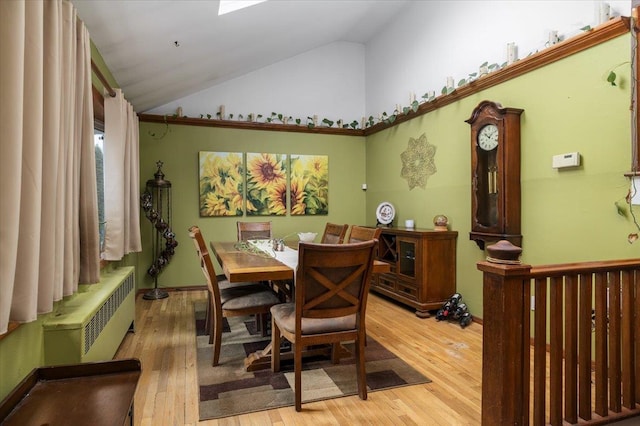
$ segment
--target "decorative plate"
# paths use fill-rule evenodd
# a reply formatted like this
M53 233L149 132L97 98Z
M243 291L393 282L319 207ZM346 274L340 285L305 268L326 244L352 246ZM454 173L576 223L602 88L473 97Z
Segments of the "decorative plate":
M395 208L391 203L387 202L383 202L378 205L376 211L376 215L377 219L380 224L386 225L390 224L393 220L395 216Z

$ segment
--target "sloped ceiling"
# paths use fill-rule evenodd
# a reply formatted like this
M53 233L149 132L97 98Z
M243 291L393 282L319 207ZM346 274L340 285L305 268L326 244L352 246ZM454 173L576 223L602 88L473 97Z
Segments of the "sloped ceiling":
M384 27L409 2L404 0L272 0L218 17L219 0L182 1L128 0L72 0L78 11L78 15L87 26L92 39L118 83L137 112L143 112L247 73L327 44L339 41L365 43Z

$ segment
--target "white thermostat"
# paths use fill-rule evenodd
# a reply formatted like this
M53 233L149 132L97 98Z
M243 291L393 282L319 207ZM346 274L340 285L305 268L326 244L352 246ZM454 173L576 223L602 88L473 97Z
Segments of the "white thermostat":
M552 158L552 167L555 168L575 167L580 165L580 152L571 152L566 154L554 155Z

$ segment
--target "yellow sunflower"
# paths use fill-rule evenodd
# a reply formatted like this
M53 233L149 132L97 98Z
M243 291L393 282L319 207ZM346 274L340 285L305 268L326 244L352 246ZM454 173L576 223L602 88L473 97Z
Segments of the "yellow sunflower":
M255 182L255 187L262 189L270 187L268 186L276 185L282 182L286 182L286 174L281 165L272 154L263 153L251 160L250 164L248 164L248 169L249 173Z
M272 214L279 215L286 215L286 182L282 181L269 187L268 193L269 199L269 209Z
M291 215L304 215L306 210L305 197L306 196L305 189L306 184L308 179L299 176L294 178L292 176L291 185Z

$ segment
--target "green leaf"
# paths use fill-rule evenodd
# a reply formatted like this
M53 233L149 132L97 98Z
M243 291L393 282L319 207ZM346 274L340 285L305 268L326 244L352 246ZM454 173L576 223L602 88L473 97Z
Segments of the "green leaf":
M441 91L441 94L445 95L446 93L447 95L447 88L448 87L444 86Z
M623 200L619 200L614 203L617 210L617 212L620 216L627 217L627 211L626 202L621 201Z
M411 108L413 112L417 112L417 111L419 107L419 102L416 100L414 100L411 105Z
M332 121L326 118L325 117L322 121L322 123L324 123L328 125L328 127L332 127L334 123L334 121Z
M403 111L402 111L404 115L406 115L412 110L408 107L403 107Z
M389 120L388 118L389 123L393 123L395 121L396 117L397 116L393 115L389 117Z
M466 79L462 78L464 79L461 79L458 83L458 87L462 86L462 85L466 84Z
M488 61L486 61L479 66L481 67L488 66Z
M584 31L588 31L592 29L590 25L586 25L586 26L580 28L580 30Z
M296 118L295 122L296 122L297 125L300 125L301 121L301 120L300 118Z
M607 82L609 82L612 86L616 86L615 79L616 81L617 76L615 72L614 71L610 71L609 75L607 77Z

